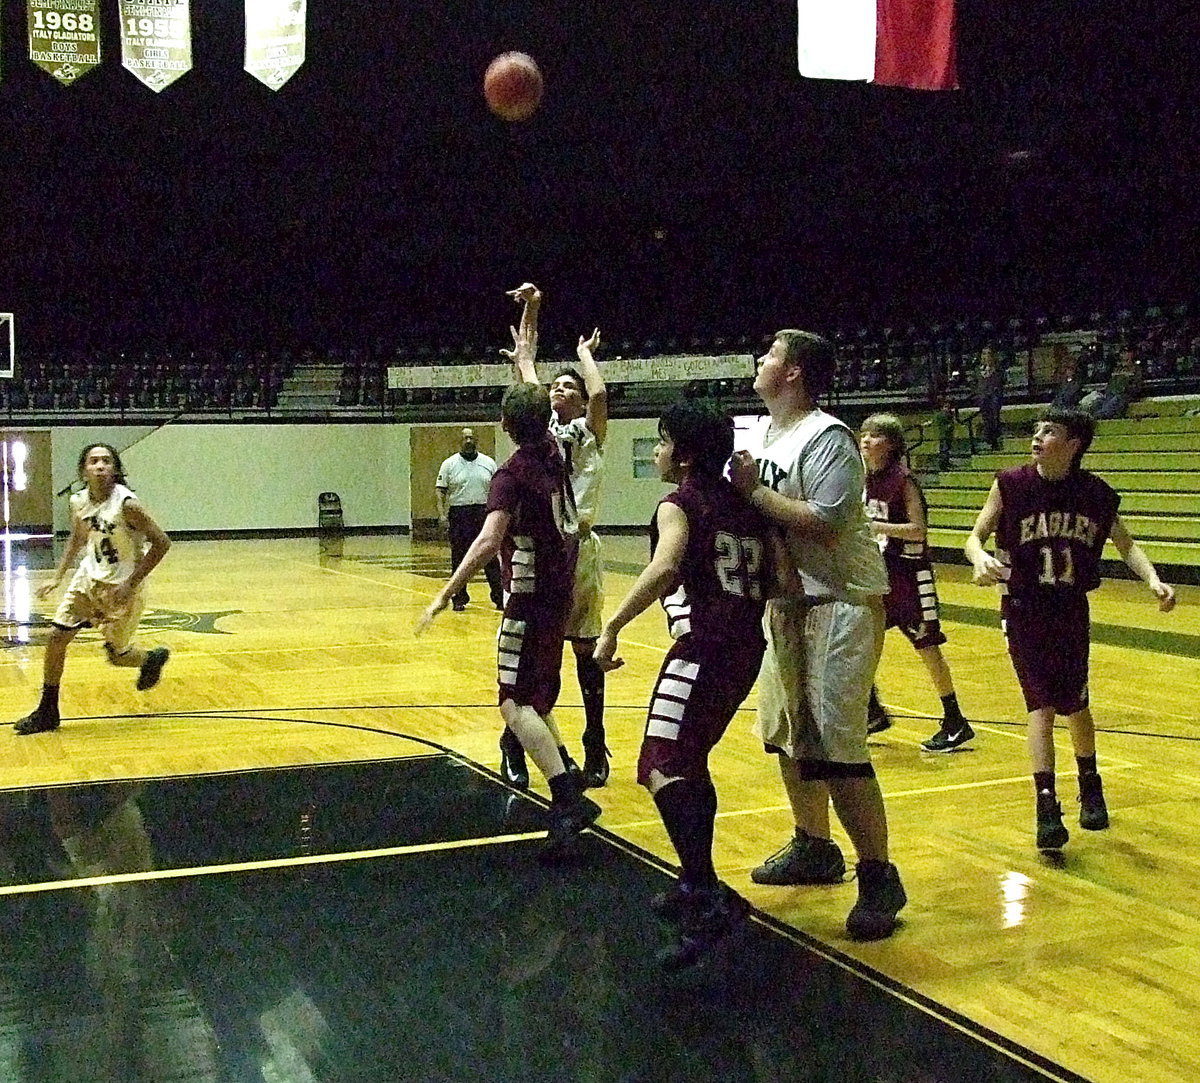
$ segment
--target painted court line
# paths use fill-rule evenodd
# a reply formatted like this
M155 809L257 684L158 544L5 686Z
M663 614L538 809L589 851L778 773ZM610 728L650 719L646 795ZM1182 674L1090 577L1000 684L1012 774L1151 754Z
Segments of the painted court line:
M417 844L351 852L311 855L184 868L155 870L18 885L0 885L0 897L50 891L69 888L94 887L197 877L202 876L328 864L451 850L465 850L485 846L499 845L544 838L545 831L531 832L435 843Z

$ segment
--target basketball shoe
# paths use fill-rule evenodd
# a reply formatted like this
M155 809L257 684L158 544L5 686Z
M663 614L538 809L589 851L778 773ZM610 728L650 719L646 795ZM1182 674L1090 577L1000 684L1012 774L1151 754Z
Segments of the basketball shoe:
M846 867L840 848L831 840L819 838L798 831L786 845L750 873L752 881L759 884L783 886L794 885L834 884L842 882Z

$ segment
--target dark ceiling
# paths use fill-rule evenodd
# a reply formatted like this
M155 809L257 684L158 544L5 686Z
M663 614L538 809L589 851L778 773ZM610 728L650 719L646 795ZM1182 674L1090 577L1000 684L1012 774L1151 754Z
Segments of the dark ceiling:
M803 80L795 73L795 6L788 0L524 0L362 3L309 0L308 62L278 94L242 73L240 3L194 0L194 71L157 96L120 67L115 0L104 0L106 62L65 89L24 59L24 3L0 0L0 194L0 309L16 311L26 343L129 347L502 341L510 313L500 291L530 276L547 288L547 331L569 337L598 323L614 335L635 338L1031 311L1194 298L1200 241L1196 203L1199 4L970 0L960 3L960 92L933 94ZM546 75L545 102L531 122L510 126L485 111L479 84L489 58L512 47L533 53Z

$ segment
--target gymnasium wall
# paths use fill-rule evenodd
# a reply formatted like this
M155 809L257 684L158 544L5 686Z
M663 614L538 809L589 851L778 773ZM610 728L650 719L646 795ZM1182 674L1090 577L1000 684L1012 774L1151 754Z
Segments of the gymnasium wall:
M167 531L282 530L315 528L317 495L327 489L340 494L346 527L411 527L411 505L409 481L410 426L401 424L170 424L157 430L147 426L65 426L52 429L54 489L61 489L75 477L78 454L86 442L107 442L121 449L138 440L123 457L134 489ZM670 488L654 479L633 478L633 440L657 435L657 419L620 419L610 421L601 526L645 527L659 498ZM59 533L69 529L66 500L55 499L54 526ZM495 425L498 460L511 453L511 444ZM482 430L496 424L490 421L461 421Z

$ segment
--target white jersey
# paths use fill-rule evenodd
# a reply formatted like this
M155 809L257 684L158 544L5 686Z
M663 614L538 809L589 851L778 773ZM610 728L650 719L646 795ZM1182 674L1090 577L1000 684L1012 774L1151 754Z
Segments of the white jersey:
M562 424L552 415L550 422L550 430L557 440L562 451L568 470L580 523L589 529L593 526L598 512L603 473L603 450L583 416Z
M144 534L132 528L127 521L124 510L126 502L137 498L131 490L118 482L106 499L98 503L92 500L87 489L73 495L70 504L73 520L85 522L89 532L88 541L75 579L112 584L122 583L128 578L143 555L147 544Z
M806 596L854 601L888 593L888 578L880 550L871 534L862 503L864 469L857 444L846 424L817 408L781 430L775 430L768 416L750 434L748 449L759 465L759 476L768 487L790 498L807 501L816 513L837 532L831 544L791 528L785 532L788 549L802 580Z

